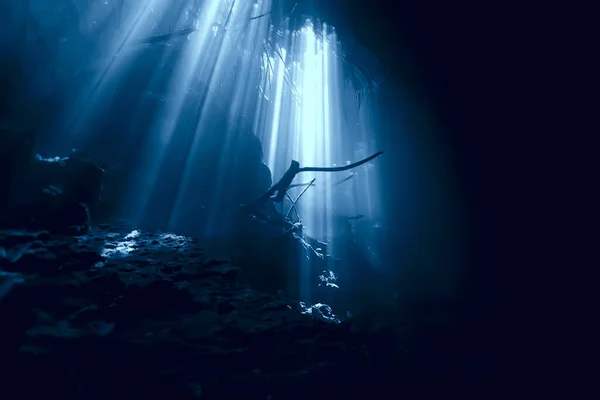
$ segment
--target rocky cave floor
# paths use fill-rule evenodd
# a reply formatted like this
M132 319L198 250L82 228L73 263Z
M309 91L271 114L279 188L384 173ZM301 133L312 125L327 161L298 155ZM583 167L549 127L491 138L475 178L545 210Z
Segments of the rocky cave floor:
M318 311L287 300L280 295L257 292L236 282L237 268L224 261L207 260L195 240L172 234L139 232L129 226L105 226L93 227L86 235L75 237L52 235L46 232L4 231L0 232L0 315L2 378L2 398L6 400L31 396L56 396L63 399L79 398L94 399L131 396L182 399L204 398L285 399L367 395L376 398L393 396L388 390L424 390L442 377L425 366L409 345L404 345L390 329L361 329L356 322L336 323Z

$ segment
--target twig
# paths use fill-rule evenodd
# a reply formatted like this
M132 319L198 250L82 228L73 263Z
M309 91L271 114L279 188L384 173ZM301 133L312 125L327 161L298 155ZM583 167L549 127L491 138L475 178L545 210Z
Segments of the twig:
M304 188L292 203L292 207L296 208L295 207L296 203L298 202L300 198L308 189L314 182L316 178L313 178L309 184L304 187ZM290 208L287 213L285 217L288 218L291 212L292 208Z
M297 222L293 224L292 224L290 228L285 231L283 235L284 236L291 232L295 230L300 230L302 229L302 225L301 222Z
M260 15L253 17L252 17L248 20L255 20L261 18L270 14L271 14L272 10L269 10L269 11Z
M299 1L296 1L289 15L290 16L294 13L298 5Z
M341 184L355 177L355 174L353 173L348 176L349 177L344 178L341 180L333 184L333 186L336 186Z
M233 0L233 1L230 8L228 15L226 19L226 21L224 25L224 29L227 29L227 27L231 18L235 4L236 4L236 0Z
M275 195L275 196L272 200L277 202L281 202L285 196L287 189L295 177L300 171L300 166L298 162L294 160L292 160L291 164L280 180L256 199L246 205L246 208L250 209L254 208L270 199Z
M297 210L295 206L294 200L293 200L289 194L289 193L286 192L286 198L288 198L290 200L291 204L290 209L288 212L294 209L296 216L299 222L301 219ZM283 207L283 203L282 201L282 205Z
M297 187L303 187L310 184L309 182L305 182L307 183L292 184L287 188L289 189ZM310 186L315 186L314 183Z

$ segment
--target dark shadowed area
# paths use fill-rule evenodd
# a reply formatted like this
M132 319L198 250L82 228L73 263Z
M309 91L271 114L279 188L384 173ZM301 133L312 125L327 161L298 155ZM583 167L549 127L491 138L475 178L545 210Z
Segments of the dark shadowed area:
M495 348L486 343L487 323L495 293L485 240L491 219L484 204L490 199L485 171L493 156L485 151L489 110L484 95L492 89L484 46L492 47L494 41L472 33L487 22L466 18L475 8L424 2L337 0L26 0L0 3L0 168L3 180L0 201L0 280L1 362L10 366L2 398L12 399L52 394L63 399L154 396L181 399L295 399L352 396L379 398L456 393L493 383Z

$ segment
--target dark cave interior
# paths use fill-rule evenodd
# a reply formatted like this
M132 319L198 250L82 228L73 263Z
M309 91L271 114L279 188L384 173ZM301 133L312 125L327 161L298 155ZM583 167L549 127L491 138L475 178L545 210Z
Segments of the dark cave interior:
M2 321L1 359L11 369L4 374L3 399L52 394L67 399L98 399L110 396L168 396L178 399L288 399L337 396L426 396L471 391L479 385L491 384L495 372L484 336L493 296L492 271L480 268L486 260L484 232L491 218L479 204L489 200L485 137L479 133L490 125L483 93L494 89L485 72L492 38L472 34L488 22L467 17L477 6L423 2L370 0L282 0L242 2L233 0L180 0L161 6L163 0L133 1L56 0L51 8L41 0L0 4L0 169L4 183L0 207L0 317ZM312 61L310 50L298 51L308 17L324 37L336 28L332 43L316 35L316 54L331 64L323 48L338 43L339 73L327 72L326 61ZM266 29L249 51L231 34L259 21ZM213 4L224 7L223 21L208 29L204 24ZM191 68L181 61L195 45L205 63ZM196 38L207 36L229 51L218 51ZM314 65L323 83L311 86L308 71ZM169 114L179 92L185 93L175 117ZM137 33L137 12L150 30ZM287 44L278 33L278 26L292 38ZM296 85L304 100L294 106ZM277 70L287 88L278 90ZM316 127L321 136L305 133Z

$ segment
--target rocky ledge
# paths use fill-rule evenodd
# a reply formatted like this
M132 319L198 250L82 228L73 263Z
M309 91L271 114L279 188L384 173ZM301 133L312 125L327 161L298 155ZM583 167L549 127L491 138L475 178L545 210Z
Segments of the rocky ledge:
M360 328L355 321L340 323L327 306L319 304L310 306L285 299L284 295L257 292L236 282L238 268L224 261L205 259L204 252L193 239L172 234L139 232L129 227L94 227L86 235L75 237L50 235L46 232L5 231L0 233L0 351L3 367L3 399L52 395L62 399L159 396L177 399L198 398L289 399L378 393L398 384L397 378L402 370L403 381L414 386L417 377L425 378L389 329Z

